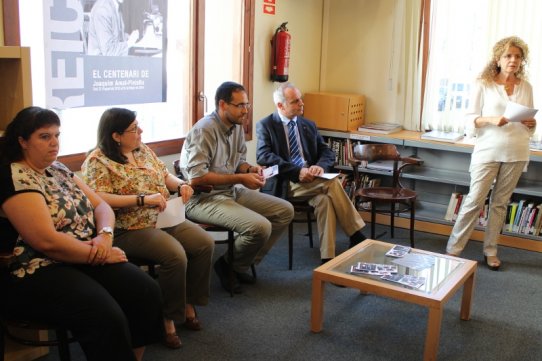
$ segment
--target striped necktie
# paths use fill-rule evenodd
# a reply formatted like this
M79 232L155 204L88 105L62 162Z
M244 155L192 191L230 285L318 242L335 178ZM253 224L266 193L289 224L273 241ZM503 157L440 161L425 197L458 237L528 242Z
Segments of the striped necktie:
M296 165L303 168L304 163L299 145L297 140L296 131L296 122L291 120L288 124L288 137L290 149L290 153L291 161Z

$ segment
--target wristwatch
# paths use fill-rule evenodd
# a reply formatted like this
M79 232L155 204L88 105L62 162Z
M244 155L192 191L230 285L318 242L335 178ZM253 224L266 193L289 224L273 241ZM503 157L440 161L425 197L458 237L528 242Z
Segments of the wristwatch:
M112 228L113 227L105 226L97 233L100 234L104 234L104 233L108 234L112 237L114 236L114 232Z

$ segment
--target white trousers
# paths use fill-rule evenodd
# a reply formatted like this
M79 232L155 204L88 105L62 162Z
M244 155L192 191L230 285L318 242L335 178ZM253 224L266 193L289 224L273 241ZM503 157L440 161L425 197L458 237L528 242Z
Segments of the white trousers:
M478 220L481 209L493 184L493 190L490 198L488 222L485 230L483 250L485 256L497 256L497 241L504 222L508 203L526 164L526 161L501 163L495 162L476 165L470 172L471 176L470 189L468 194L463 200L462 205L448 242L446 252L458 256L465 247Z
M336 224L338 220L341 227L348 236L363 228L365 224L360 215L347 195L337 177L331 180L323 179L319 178L309 183L296 183L290 182L290 198L313 196L308 203L315 209L320 245L321 258L324 259L335 257L336 240Z

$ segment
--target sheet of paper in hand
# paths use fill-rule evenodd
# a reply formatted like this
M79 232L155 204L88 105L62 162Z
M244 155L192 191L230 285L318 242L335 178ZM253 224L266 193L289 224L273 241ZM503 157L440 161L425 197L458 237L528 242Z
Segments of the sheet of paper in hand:
M263 169L263 175L265 179L272 177L278 174L278 165L273 165L273 166Z
M503 115L506 118L511 122L519 122L526 119L530 119L534 117L538 110L524 106L520 104L512 102L508 102L505 111Z

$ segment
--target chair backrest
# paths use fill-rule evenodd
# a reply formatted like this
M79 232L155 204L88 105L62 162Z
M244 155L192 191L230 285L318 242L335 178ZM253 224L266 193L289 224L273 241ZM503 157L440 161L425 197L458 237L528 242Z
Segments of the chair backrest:
M361 160L371 162L379 160L394 160L398 161L401 157L395 145L391 144L359 144L354 147L353 151L354 159Z
M398 151L396 146L392 144L357 144L353 150L353 157L350 161L353 168L355 184L357 190L361 184L358 167L363 162L372 162L385 160L389 161L393 161L393 166L392 170L393 174L393 181L392 186L404 188L400 182L401 171L407 166L414 165L423 165L423 160L413 157L402 157Z

